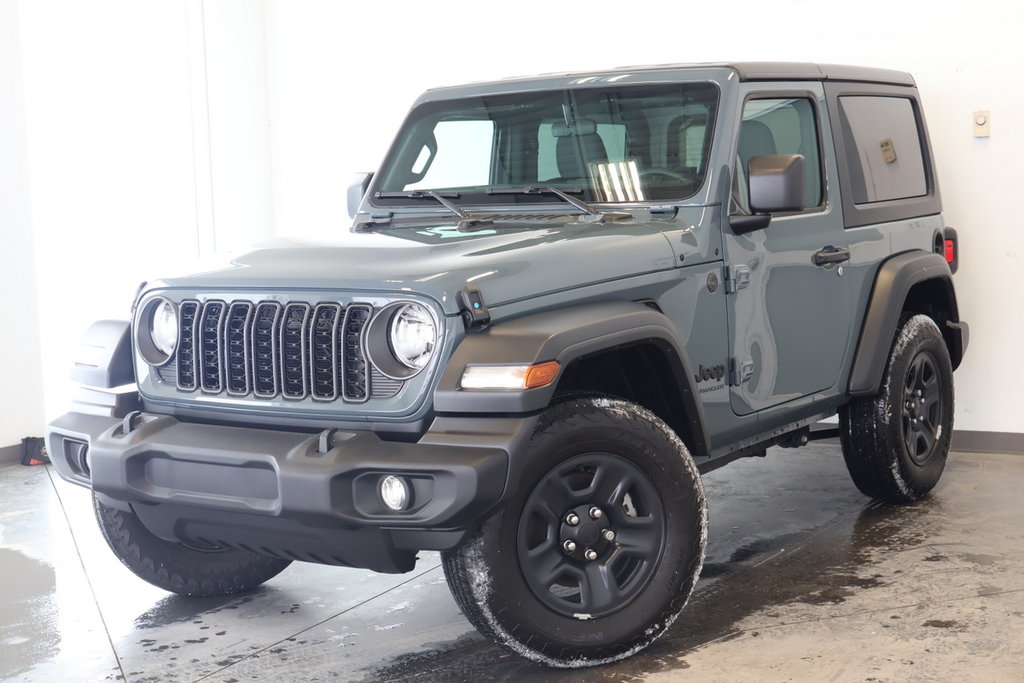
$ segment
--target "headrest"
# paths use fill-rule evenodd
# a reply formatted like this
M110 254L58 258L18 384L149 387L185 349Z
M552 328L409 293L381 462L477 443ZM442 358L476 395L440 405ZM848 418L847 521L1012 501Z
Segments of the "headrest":
M555 137L567 137L573 135L583 136L596 134L596 121L589 119L577 119L571 124L567 124L563 122L558 122L553 125L552 132Z

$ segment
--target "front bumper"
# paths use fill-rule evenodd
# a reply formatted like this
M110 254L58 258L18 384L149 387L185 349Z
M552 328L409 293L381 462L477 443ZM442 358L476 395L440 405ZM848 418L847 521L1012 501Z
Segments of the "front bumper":
M384 442L372 432L329 430L316 434L181 422L173 417L138 413L124 419L72 412L49 424L46 437L51 459L63 478L93 489L106 503L131 509L151 532L167 540L202 546L211 545L244 549L289 559L361 567L392 573L412 570L417 550L452 548L500 502L510 467L507 450L481 439L483 447L465 439L431 443ZM412 484L412 500L407 510L395 513L384 506L376 492L382 475L399 475Z

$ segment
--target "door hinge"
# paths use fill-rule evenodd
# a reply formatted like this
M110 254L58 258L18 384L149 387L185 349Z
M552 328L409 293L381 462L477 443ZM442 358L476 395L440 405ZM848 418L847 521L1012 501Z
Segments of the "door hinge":
M748 381L752 378L754 369L754 362L751 356L741 356L739 357L733 357L730 361L730 384L733 386L739 386Z
M749 285L750 279L750 268L745 265L730 265L725 267L725 290L727 294L735 293L741 289L745 288Z

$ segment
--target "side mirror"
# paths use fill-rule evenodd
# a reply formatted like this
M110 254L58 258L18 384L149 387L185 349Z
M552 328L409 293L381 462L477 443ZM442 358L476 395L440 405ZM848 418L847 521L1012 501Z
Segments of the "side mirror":
M349 217L354 218L358 210L360 204L368 189L370 183L373 177L373 173L362 172L354 174L347 189L347 206Z
M805 208L805 179L803 154L772 156L755 156L750 158L748 165L749 199L751 210L756 213L770 213L786 211L798 211Z

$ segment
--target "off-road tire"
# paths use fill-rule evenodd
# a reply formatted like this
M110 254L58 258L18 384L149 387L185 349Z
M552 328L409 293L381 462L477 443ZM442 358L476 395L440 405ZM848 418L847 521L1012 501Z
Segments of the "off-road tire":
M181 595L200 597L231 595L253 589L280 573L289 565L289 561L239 550L224 549L198 550L159 538L146 529L136 515L106 505L94 496L94 508L101 532L112 551L128 569L144 580L167 591Z
M524 480L504 507L459 548L442 553L444 569L452 594L465 615L482 634L522 656L554 667L595 665L623 659L648 645L668 629L688 600L702 566L707 536L707 508L699 473L687 448L673 431L650 411L629 402L608 398L571 398L544 411L528 447ZM565 548L563 535L570 535L580 541L573 557ZM594 560L584 558L587 548L601 551ZM579 522L569 527L571 514L577 514ZM603 532L611 530L615 540L608 540Z
M840 410L840 436L845 462L855 484L866 495L885 501L897 503L911 502L927 495L938 482L943 472L951 441L954 403L952 369L947 347L935 322L926 315L906 315L902 320L891 349L880 389L874 396L854 399Z

